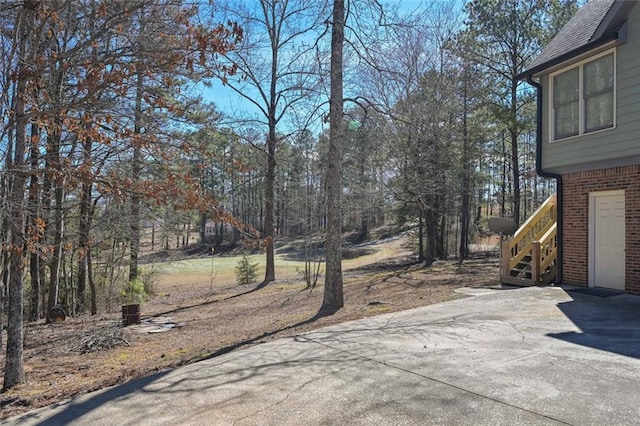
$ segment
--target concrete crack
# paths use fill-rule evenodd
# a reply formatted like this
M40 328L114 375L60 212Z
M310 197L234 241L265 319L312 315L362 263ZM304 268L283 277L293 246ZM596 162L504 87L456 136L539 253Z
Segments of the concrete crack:
M289 399L289 397L303 389L310 384L314 382L337 373L349 367L344 367L337 370L338 371L334 370L329 373L313 378L303 383L287 393L286 393L284 397L277 401L267 405L259 410L241 417L233 420L234 425L238 422L248 419L257 415L272 408L282 404ZM305 339L310 342L319 343L309 339Z
M518 406L491 396L481 394L472 390L468 389L462 387L428 375L415 372L411 370L382 361L368 357L346 350L336 348L328 344L303 336L297 336L300 338L326 347L333 350L340 352L375 363L379 364L416 376L441 384L478 397L492 401L496 403L529 413L533 415L548 419L563 425L575 426L572 424L554 417Z

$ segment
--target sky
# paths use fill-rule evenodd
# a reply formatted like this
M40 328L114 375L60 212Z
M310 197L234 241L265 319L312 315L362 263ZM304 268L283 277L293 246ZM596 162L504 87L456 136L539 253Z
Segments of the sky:
M233 91L230 87L225 86L220 80L216 79L211 81L211 87L203 87L202 94L205 102L213 102L219 111L228 116L247 115L262 118L261 114L257 107L247 100ZM405 13L409 13L430 2L429 0L393 0L381 2L386 5L398 5L400 12ZM465 2L464 0L431 0L431 1L454 2L456 8L461 12ZM321 131L320 122L315 129L315 131Z

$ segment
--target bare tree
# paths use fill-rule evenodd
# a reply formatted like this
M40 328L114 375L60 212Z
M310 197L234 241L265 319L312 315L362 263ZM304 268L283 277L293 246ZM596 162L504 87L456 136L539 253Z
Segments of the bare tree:
M23 341L24 337L23 326L23 273L25 240L24 229L24 202L26 177L24 156L27 146L27 105L29 81L32 77L30 67L34 62L34 55L38 42L36 38L38 33L34 24L40 1L25 1L16 16L14 37L18 42L16 58L18 80L15 91L13 112L15 117L13 140L13 160L10 166L13 178L9 197L11 244L9 269L8 298L9 305L7 335L7 348L5 364L3 389L7 390L25 381L23 353Z
M240 24L244 31L244 42L225 57L237 68L237 79L226 80L229 87L256 108L259 112L259 118L252 120L254 125L266 128L266 146L262 151L266 157L266 173L264 181L264 236L266 240L266 266L264 284L276 279L274 249L275 227L274 209L275 197L274 184L276 173L277 147L282 135L277 129L293 108L307 100L316 83L314 34L322 28L325 1L318 2L311 0L295 1L283 0L262 0L258 3L234 2L222 3L225 13ZM252 125L251 121L244 120L245 127Z
M5 369L5 390L25 380L22 363L24 294L26 254L30 254L32 318L38 317L38 292L47 300L50 309L61 301L73 311L83 311L86 277L92 292L92 305L95 305L95 291L91 276L90 243L91 220L96 210L94 190L109 193L120 204L128 194L153 197L160 202L180 196L199 201L197 187L176 173L170 176L171 185L161 182L132 185L131 173L110 173L130 159L131 146L152 146L159 149L138 152L139 164L165 152L169 142L162 146L151 142L171 140L168 132L159 125L183 115L184 105L179 102L176 87L184 80L201 76L196 70L216 68L215 55L230 48L240 32L237 27L216 26L204 27L196 23L197 7L179 0L139 0L126 2L57 0L49 2L30 0L4 5L0 13L4 26L0 34L2 41L2 123L0 138L6 165L2 175L2 217L2 279L9 286L7 355ZM147 7L154 12L143 16L155 24L154 33L146 32L148 44L140 50L124 29L131 24L136 11ZM79 235L68 235L65 225L72 213L79 218ZM43 277L41 260L46 260L49 266L49 289L41 292L39 278ZM76 285L73 275L63 272L77 260L76 254L86 259L78 263L81 278ZM172 154L178 153L182 142L172 140ZM149 107L148 112L135 107L135 100ZM153 128L142 116L155 118ZM129 227L127 234L136 234L136 229ZM214 204L208 196L202 203ZM144 70L136 65L144 62Z
M345 15L345 5L344 0L334 0L331 27L331 86L329 119L330 123L330 133L327 160L326 189L327 212L326 249L326 260L324 293L321 311L328 312L334 312L344 306L343 291L342 260L342 218L341 205L342 183L342 157L344 138L343 107L343 58Z

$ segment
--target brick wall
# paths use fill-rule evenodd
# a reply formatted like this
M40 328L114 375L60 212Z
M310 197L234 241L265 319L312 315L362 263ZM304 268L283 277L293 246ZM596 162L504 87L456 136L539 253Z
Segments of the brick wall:
M640 294L640 165L630 166L596 170L563 175L563 282L567 284L583 285L587 287L589 280L588 248L589 216L589 193L599 191L625 190L626 263L625 279L627 292Z

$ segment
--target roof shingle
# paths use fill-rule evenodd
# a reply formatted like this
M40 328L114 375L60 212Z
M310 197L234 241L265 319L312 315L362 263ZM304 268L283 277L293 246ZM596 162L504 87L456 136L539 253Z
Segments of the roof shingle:
M607 15L616 0L591 0L587 4L580 8L577 12L548 44L542 51L540 55L529 64L528 69L530 70L540 66L572 51L580 48L591 42L596 31Z

